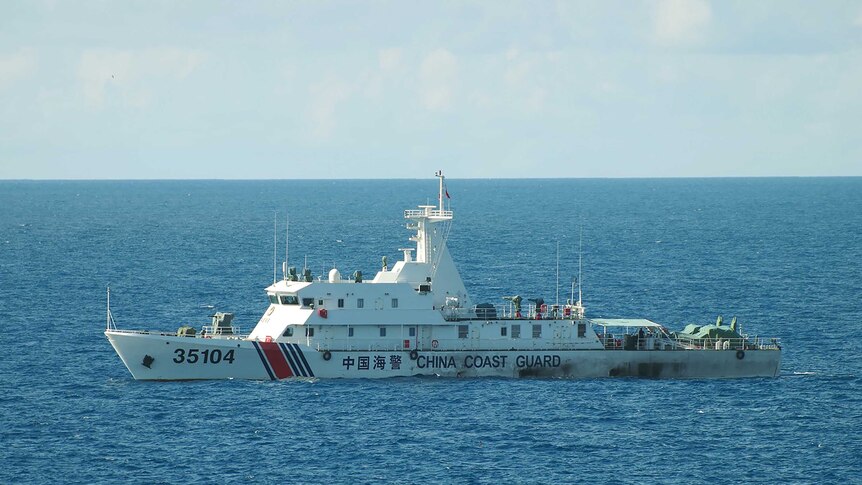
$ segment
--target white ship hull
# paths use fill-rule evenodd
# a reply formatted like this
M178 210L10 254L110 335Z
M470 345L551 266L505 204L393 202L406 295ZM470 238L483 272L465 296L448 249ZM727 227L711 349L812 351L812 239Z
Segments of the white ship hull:
M782 351L777 339L749 338L739 332L736 319L724 327L720 316L714 325L688 325L681 334L673 334L660 324L643 319L586 319L579 286L577 298L573 281L569 300L548 304L540 297L502 296L506 304L473 303L445 243L454 213L445 206L443 175L439 172L438 206L424 205L404 211L404 219L415 247L402 248L403 258L390 267L386 256L374 278L367 282L359 271L344 279L337 268L330 269L326 278L315 278L307 265L300 273L283 262L283 279L265 288L268 307L248 336L232 325L233 313L215 312L211 326L203 326L199 334L193 327L181 326L175 334L118 330L111 314L109 290L105 334L135 379L154 380L332 378L378 378L430 375L448 377L547 377L588 378L626 376L654 378L721 378L778 376Z
M107 337L135 379L144 380L246 379L257 380L273 380L293 378L377 378L419 376L462 377L534 377L579 378L620 377L672 378L712 378L775 377L779 374L781 351L776 349L720 350L449 350L333 351L323 352L304 344L254 341L239 339L215 339L123 331L106 331Z

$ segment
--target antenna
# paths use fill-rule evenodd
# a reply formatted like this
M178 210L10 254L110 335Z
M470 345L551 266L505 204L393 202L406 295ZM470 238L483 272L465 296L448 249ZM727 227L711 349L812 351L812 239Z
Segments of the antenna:
M579 306L582 302L582 244L582 220L579 229L579 257L578 280L578 304Z
M290 247L290 214L287 214L284 216L284 220L287 225L284 230L284 261L286 264L289 260L287 258L287 252Z
M283 278L286 282L287 278L287 274L289 249L289 212L286 216L286 230L285 253L285 258L284 262L282 266L283 274Z
M559 245L559 240L557 240L556 245L556 297L555 306L559 307L559 264L560 260Z
M276 284L277 278L277 211L274 211L274 230L273 234L274 238L273 255L273 284Z

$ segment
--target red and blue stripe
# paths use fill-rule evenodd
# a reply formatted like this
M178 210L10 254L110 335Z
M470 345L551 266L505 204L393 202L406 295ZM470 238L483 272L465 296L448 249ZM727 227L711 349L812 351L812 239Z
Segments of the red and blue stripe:
M260 342L254 341L252 342L256 349L263 365L271 380L295 377L315 377L299 345L292 343Z

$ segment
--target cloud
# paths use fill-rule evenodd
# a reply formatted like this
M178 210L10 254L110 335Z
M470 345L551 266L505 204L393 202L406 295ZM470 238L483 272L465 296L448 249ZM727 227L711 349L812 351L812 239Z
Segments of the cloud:
M526 100L526 108L531 111L536 112L541 111L544 107L547 95L546 89L541 88L534 88L530 93Z
M199 51L175 48L161 48L138 50L88 49L82 53L78 66L77 74L86 103L92 107L100 107L104 105L107 92L117 92L123 105L141 107L147 105L155 96L153 85L154 81L167 79L173 81L185 79L203 62L205 55Z
M428 55L423 61L420 67L420 92L423 104L429 111L445 111L451 106L454 86L457 76L457 61L455 55L444 49L437 49Z
M35 71L37 63L36 54L32 49L19 49L16 53L5 56L0 56L0 88L17 80L31 76Z
M383 49L378 52L378 61L381 71L388 72L395 70L401 64L402 49L398 48L386 48L388 49Z
M531 73L532 67L530 60L528 59L521 58L520 53L517 49L511 48L505 53L506 63L506 70L503 78L511 85L521 85L529 75Z
M704 0L660 0L656 7L654 22L654 39L658 44L667 45L686 45L699 42L703 37L705 29L710 24L712 13L710 5Z
M502 98L508 109L518 107L529 113L541 112L545 107L550 93L547 87L547 79L554 76L550 73L555 72L554 65L557 61L556 54L549 55L544 52L523 52L516 48L510 48L503 55L503 71L502 78L505 82L505 94Z
M351 85L335 79L328 79L324 81L313 84L308 88L311 98L308 113L312 123L312 136L319 140L327 139L331 136L336 126L335 112L338 105L349 98L355 89Z

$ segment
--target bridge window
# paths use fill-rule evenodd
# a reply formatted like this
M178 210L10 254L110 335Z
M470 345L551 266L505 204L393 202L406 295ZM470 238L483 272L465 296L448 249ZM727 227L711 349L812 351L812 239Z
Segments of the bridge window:
M298 297L295 295L280 295L280 300L281 304L286 305L297 305L299 304Z
M312 327L306 327L306 337L313 337L314 335L314 328Z
M364 308L364 299L362 298L358 298L357 301L357 308Z
M293 335L294 330L292 326L288 326L285 330L283 334L284 337L292 337Z
M268 294L269 301L273 304L279 304L277 296L274 294Z
M458 338L464 339L467 338L468 334L468 325L459 325L458 328Z
M516 338L520 338L520 331L521 329L519 324L517 325L512 325L511 328L511 338L516 339Z
M539 338L541 337L542 325L540 324L534 324L532 330L532 337L535 338Z
M386 327L380 327L380 337L385 337L386 335Z
M507 336L507 328L506 326L502 326L500 330L500 335L504 337Z
M302 301L302 306L309 307L314 307L314 298L303 298Z

